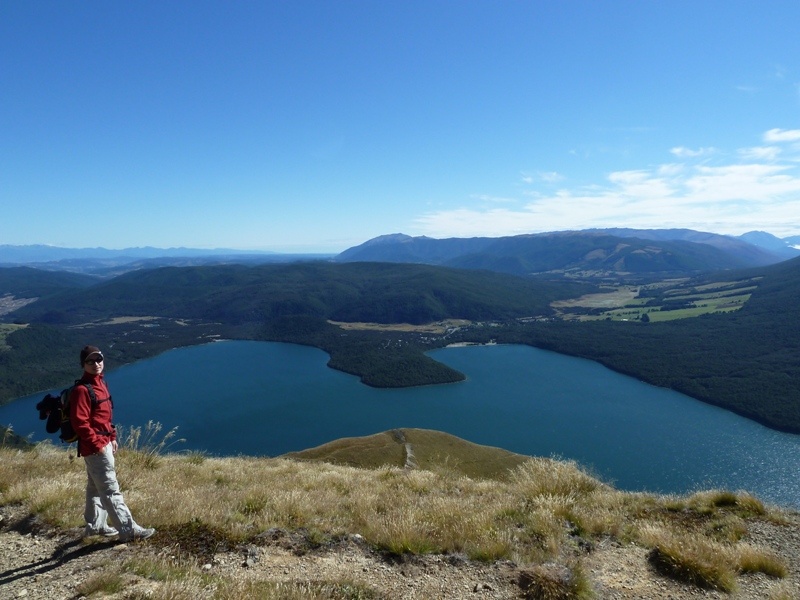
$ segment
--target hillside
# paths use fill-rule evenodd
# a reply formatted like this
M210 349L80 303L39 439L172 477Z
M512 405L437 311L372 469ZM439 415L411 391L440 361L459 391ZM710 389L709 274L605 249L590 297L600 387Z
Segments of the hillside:
M687 230L652 230L610 229L521 235L497 238L461 238L437 239L396 234L378 237L343 252L336 257L337 261L411 262L474 269L483 269L520 275L558 272L572 276L644 278L685 276L712 271L769 265L784 259L788 256L734 237ZM785 244L786 253L793 251Z
M618 371L657 385L674 389L697 399L726 408L777 429L800 433L800 330L800 258L767 267L717 276L727 280L759 277L759 284L746 304L736 312L706 315L692 319L644 323L627 323L607 321L531 323L483 333L472 331L463 338L474 342L492 339L509 343L525 343L559 352L592 359Z
M47 298L18 310L14 317L29 322L74 325L124 315L219 320L229 324L256 323L300 315L340 321L360 321L421 324L448 318L481 319L502 319L534 314L550 314L549 304L553 299L569 297L582 287L576 284L536 282L490 272L479 273L420 265L361 263L339 264L318 261L283 265L233 265L154 269L129 273L97 284L90 290L65 291L56 298Z
M292 459L314 461L364 468L394 467L433 470L441 466L443 457L447 457L447 466L468 477L477 478L496 477L498 473L510 472L530 458L501 449L474 444L443 432L415 429L396 429L391 431L364 437L339 439L311 449L289 453L285 456Z
M85 597L118 600L237 600L241 598L313 600L549 599L687 600L699 597L759 600L788 600L800 593L800 516L764 504L746 493L709 490L678 498L620 492L590 476L574 463L520 456L511 464L508 453L428 431L406 429L333 443L328 449L355 457L366 447L374 468L286 458L212 457L195 454L158 454L158 446L141 446L136 435L125 438L116 458L126 498L138 520L158 529L148 542L127 545L96 538L80 540L85 473L81 462L45 443L28 452L0 448L0 584L9 598L48 600ZM396 464L398 442L418 456L437 457L424 469ZM481 475L467 475L461 466L473 456L486 466Z
M16 352L0 352L0 402L69 382L74 375L74 351L90 339L107 349L115 365L127 364L175 347L208 342L219 338L287 341L317 346L331 354L331 366L358 375L369 385L391 387L458 381L464 376L422 354L419 335L410 332L397 335L407 341L387 352L383 333L352 331L345 335L328 321L425 324L451 318L473 320L504 320L553 312L551 301L572 296L592 287L570 282L536 282L498 273L474 272L421 265L386 265L367 263L340 265L323 261L274 265L228 265L156 269L129 273L84 289L69 288L15 310L5 319L28 324L25 328L0 333L0 339ZM427 348L447 342L427 335Z
M96 279L89 276L62 272L51 272L29 267L17 267L13 268L0 268L0 298L7 297L13 297L25 300L31 300L49 296L70 289L84 289L96 283ZM0 316L6 313L0 312Z

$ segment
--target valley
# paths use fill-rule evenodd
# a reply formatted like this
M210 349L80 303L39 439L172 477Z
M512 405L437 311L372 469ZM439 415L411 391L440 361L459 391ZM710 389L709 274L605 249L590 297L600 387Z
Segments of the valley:
M461 382L465 375L427 356L430 350L454 344L523 344L594 360L614 370L725 408L781 431L800 432L800 367L795 358L800 349L800 259L780 260L742 242L714 238L716 246L684 240L623 239L604 232L526 236L497 240L444 240L388 238L344 254L357 258L362 250L380 254L404 250L408 261L426 258L461 264L457 267L402 261L392 254L393 262L311 260L280 263L209 264L142 269L107 278L22 267L0 269L0 293L17 308L2 317L4 343L15 350L0 353L0 403L69 382L74 376L74 349L89 339L107 349L115 365L129 364L175 348L223 339L286 342L317 347L330 355L328 367L358 376L365 386L388 388ZM598 258L611 256L606 249L629 254L590 268ZM537 276L510 274L513 270L538 268ZM584 274L603 272L602 278L572 276L581 267ZM735 253L724 249L733 242Z

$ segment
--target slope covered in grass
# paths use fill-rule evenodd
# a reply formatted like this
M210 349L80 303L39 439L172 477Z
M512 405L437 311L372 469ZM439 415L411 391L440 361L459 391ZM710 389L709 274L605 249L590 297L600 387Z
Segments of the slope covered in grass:
M744 573L758 571L777 589L798 589L788 566L797 564L795 556L784 556L754 542L747 532L757 527L798 527L790 514L769 508L745 492L708 491L678 498L620 492L589 475L574 463L528 456L521 463L501 450L477 446L429 431L403 430L406 442L416 444L420 456L440 455L426 468L383 466L372 468L286 458L208 457L197 454L158 454L159 446L142 446L142 435L129 435L118 455L119 478L136 519L159 530L145 545L155 548L158 558L106 562L85 581L96 585L113 580L120 598L139 598L125 588L147 581L149 598L235 598L242 586L260 582L256 562L246 580L229 578L222 566L240 551L246 558L288 549L300 556L317 555L322 563L352 560L352 549L392 564L415 564L494 565L518 583L520 598L544 598L544 591L554 589L563 598L591 598L611 584L588 574L602 571L597 562L612 547L638 558L633 568L647 573L652 563L661 577L680 584L729 592L744 584ZM43 444L29 451L0 448L0 508L16 508L50 531L80 531L85 479L84 466L66 451ZM326 460L349 450L349 462L362 450L369 465L396 459L397 431L343 441L316 452ZM326 582L301 569L292 585L308 587L308 594L295 596L266 595L262 598L391 598L371 574L352 569L349 584L362 595L314 595L308 584ZM474 449L484 467L479 478L464 474L472 468L465 449ZM462 590L444 591L447 598L471 597ZM439 564L431 557L452 557Z

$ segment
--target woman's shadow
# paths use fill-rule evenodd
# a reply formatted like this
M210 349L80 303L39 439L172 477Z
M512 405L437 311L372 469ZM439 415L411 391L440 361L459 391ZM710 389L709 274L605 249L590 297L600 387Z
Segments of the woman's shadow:
M0 572L0 586L22 579L46 573L63 565L74 559L113 547L119 543L118 541L99 538L84 539L79 536L56 547L51 556L32 563ZM13 524L6 529L10 531L15 531L21 535L27 535L41 530L41 526L32 515Z

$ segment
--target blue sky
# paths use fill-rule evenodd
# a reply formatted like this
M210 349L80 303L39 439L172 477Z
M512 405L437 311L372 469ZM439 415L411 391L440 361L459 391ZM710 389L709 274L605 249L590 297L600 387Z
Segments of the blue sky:
M795 0L750 1L394 1L360 0L67 2L0 0L0 244L44 243L63 246L123 248L135 246L264 249L286 252L337 252L382 234L399 232L437 237L495 236L592 227L689 228L733 235L760 229L782 237L800 233L800 3Z

